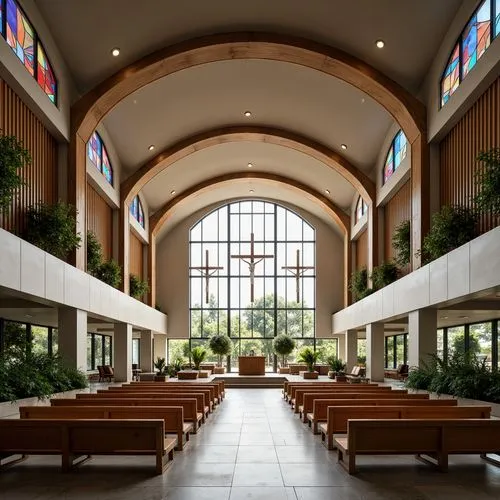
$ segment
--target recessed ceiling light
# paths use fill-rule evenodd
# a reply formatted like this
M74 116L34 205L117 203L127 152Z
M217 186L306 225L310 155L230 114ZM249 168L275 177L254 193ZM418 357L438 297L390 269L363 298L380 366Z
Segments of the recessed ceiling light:
M326 189L325 192L326 194L330 194L330 190Z
M251 117L252 115L251 111L248 110L244 112L244 116L247 117Z
M345 144L341 144L341 148L344 150L347 150L347 145Z
M254 190L252 189L249 190L250 193L254 193Z
M442 319L448 319L448 316L443 316Z
M115 57L117 57L120 53L120 49L117 47L116 47L111 50L111 54Z
M458 317L461 319L468 319L469 317L470 316L462 315Z
M170 194L173 195L176 193L175 189L174 191L173 189Z
M385 44L386 43L382 40L380 39L375 42L377 48L381 49L384 48Z
M248 169L249 168L253 167L253 165L250 161L247 165Z
M361 103L365 103L365 98L362 98L361 101Z
M151 151L155 149L155 145L151 144L148 148L149 151Z

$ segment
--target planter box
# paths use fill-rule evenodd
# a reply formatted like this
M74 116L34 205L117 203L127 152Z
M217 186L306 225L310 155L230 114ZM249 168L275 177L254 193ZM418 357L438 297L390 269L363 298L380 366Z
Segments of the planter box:
M198 373L198 378L208 378L211 373L211 371L209 370L200 370Z
M214 374L225 374L226 372L226 371L225 367L220 367L216 366L213 371Z
M278 368L278 373L283 374L290 374L290 367L282 367Z
M318 379L318 372L312 372L304 371L300 373L304 379Z
M335 377L335 381L338 382L345 382L347 381L347 377L344 375L338 375Z
M165 382L167 377L166 375L155 375L153 379L154 382Z
M178 371L177 376L178 380L194 380L198 378L198 371Z

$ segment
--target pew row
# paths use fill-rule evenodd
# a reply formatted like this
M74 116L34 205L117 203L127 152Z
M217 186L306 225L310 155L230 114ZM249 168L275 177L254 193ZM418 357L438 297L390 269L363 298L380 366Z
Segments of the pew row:
M289 402L292 398L292 394L296 388L321 388L325 387L331 390L344 389L352 389L352 385L345 382L335 382L330 382L285 382L284 384L285 388L283 390L284 399ZM363 387L367 386L370 387L381 387L376 383L364 384ZM383 387L389 387L388 385Z
M426 420L408 419L388 420L348 420L347 437L336 438L335 443L338 450L338 462L351 474L356 474L356 455L387 455L392 454L399 455L416 454L416 458L428 464L437 465L438 469L444 472L448 470L448 458L450 454L478 454L482 458L495 465L500 467L500 461L488 456L488 454L498 455L500 448L500 420L486 419L452 419L442 420L438 419Z
M188 382L168 381L164 382L148 382L134 381L127 383L122 384L122 387L155 387L159 386L180 387L198 387L205 388L210 387L214 388L215 394L216 399L217 397L217 403L219 403L224 399L225 395L225 386L223 381L211 382Z
M6 468L27 458L28 454L39 455L61 455L63 472L69 471L72 467L80 465L95 455L152 455L156 457L155 474L162 474L172 462L174 448L177 444L177 438L165 437L164 420L62 420L0 419L0 468ZM17 455L22 455L21 459L11 459ZM3 464L6 458L11 460Z

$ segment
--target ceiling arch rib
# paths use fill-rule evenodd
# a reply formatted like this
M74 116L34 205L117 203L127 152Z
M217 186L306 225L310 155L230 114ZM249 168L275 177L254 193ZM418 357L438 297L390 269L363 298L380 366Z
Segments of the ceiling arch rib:
M178 161L204 149L225 143L243 141L268 143L292 149L307 155L321 162L344 177L364 198L369 203L375 201L375 186L372 180L343 157L329 148L306 137L287 131L270 127L246 126L220 128L199 134L181 141L165 150L143 166L122 183L121 189L122 203L129 205L142 188L157 175Z
M212 62L237 59L262 59L287 62L317 70L343 80L369 95L389 112L399 124L412 144L426 128L425 107L414 97L401 86L365 62L339 49L301 38L284 35L249 32L216 34L189 40L164 48L141 59L121 70L101 83L75 103L72 109L72 131L78 135L82 141L87 142L94 129L107 113L123 99L127 96L152 82L181 70Z

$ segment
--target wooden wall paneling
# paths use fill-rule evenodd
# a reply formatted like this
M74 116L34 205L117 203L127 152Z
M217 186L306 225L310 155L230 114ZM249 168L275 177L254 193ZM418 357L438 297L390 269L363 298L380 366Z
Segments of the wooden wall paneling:
M26 183L19 191L12 201L9 211L5 214L0 214L0 227L6 230L20 234L24 231L25 223L24 216L27 208L38 203L46 203L51 204L57 202L57 142L39 120L8 85L0 79L0 130L6 135L14 135L23 142L24 146L30 153L32 159L31 164L22 168L22 175Z
M479 152L495 147L500 147L500 78L497 79L476 102L440 143L440 205L460 205L473 206L473 198L477 191L474 180L475 173L480 166L475 160ZM479 222L479 232L483 233L491 229L500 223L487 213Z
M358 238L356 241L356 271L364 267L366 268L368 263L368 233L366 229Z
M87 230L93 232L102 246L103 256L106 260L111 259L113 255L113 209L107 203L103 197L94 189L92 185L87 184L86 223Z
M130 273L135 275L142 279L143 279L143 268L144 264L143 251L143 244L141 240L130 229L130 261L129 265Z

